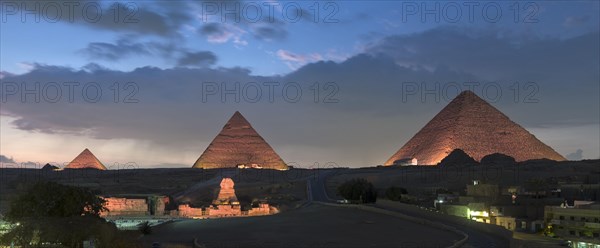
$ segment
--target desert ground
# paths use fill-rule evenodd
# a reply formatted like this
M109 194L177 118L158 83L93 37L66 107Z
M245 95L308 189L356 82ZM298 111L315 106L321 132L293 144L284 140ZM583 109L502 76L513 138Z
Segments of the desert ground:
M167 195L179 203L188 203L196 207L206 206L215 196L221 177L231 177L235 182L236 194L242 203L257 199L266 200L280 209L281 213L269 216L197 220L188 219L178 220L154 227L152 234L144 236L140 239L147 247L157 241L164 247L191 247L194 239L208 247L446 247L461 239L459 234L384 214L337 206L322 205L316 201L331 202L341 198L335 194L337 186L351 178L364 178L372 182L382 198L386 188L393 185L403 187L420 203L431 203L437 189L442 188L456 192L463 192L465 186L475 180L502 186L525 185L530 179L544 179L550 188L555 183L582 183L588 185L599 185L600 170L598 159L574 162L532 161L510 165L441 166L433 167L420 166L396 167L369 167L353 169L343 168L321 170L295 169L285 171L245 169L217 169L209 170L185 168L137 169L109 170L105 171L85 170L46 171L38 169L6 168L0 169L0 211L6 211L10 198L35 181L46 180L91 188L101 195L125 195L146 194ZM473 228L469 230L470 241L499 243L506 242L485 234L480 234ZM586 189L577 188L574 192L586 193Z

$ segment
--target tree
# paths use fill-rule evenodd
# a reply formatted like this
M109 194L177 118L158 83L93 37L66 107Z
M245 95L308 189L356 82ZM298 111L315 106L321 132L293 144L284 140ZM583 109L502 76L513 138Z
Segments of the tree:
M365 203L372 203L376 202L377 194L373 186L370 182L365 179L361 178L355 178L357 179L352 179L345 182L338 187L338 193L343 197L348 200L352 202Z
M8 245L12 242L21 247L41 247L48 246L81 247L84 240L95 240L102 247L131 247L136 245L125 241L125 239L117 229L115 225L99 217L99 212L108 210L104 207L105 201L96 195L89 189L63 185L52 182L37 182L16 196L11 202L5 217L7 221L11 222L14 228L0 238L0 244Z
M52 182L38 182L30 187L24 192L16 197L10 204L10 208L5 217L10 222L17 222L29 218L56 217L85 216L99 216L99 212L108 210L104 207L105 201L101 198L96 196L93 192L88 189L63 185Z
M407 190L404 188L392 186L388 188L387 188L385 192L386 198L393 201L400 201L401 199L401 195L403 194L407 194Z

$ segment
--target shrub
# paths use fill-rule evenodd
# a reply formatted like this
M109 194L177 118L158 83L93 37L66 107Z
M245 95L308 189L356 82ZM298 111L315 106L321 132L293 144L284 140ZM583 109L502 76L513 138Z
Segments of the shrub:
M338 187L338 193L343 197L348 200L352 202L363 203L372 203L376 202L377 194L373 186L370 182L365 179L361 178L355 178L357 179L352 179L345 182Z
M402 197L400 196L403 194L407 194L407 190L404 188L392 186L386 189L385 194L386 198L393 201L400 201Z

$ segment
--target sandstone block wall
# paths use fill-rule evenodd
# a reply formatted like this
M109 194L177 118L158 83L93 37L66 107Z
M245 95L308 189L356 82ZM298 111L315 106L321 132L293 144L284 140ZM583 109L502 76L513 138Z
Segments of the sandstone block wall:
M107 200L105 206L108 210L101 213L101 216L114 216L119 215L123 216L142 215L149 215L149 211L148 204L146 199L134 199L122 198L108 197L103 199Z

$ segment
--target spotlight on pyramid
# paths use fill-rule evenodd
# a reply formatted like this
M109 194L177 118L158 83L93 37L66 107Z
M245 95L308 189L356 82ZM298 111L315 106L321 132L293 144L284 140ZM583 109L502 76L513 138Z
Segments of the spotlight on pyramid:
M539 140L525 129L511 120L505 115L471 91L464 91L455 98L418 132L398 151L386 161L384 165L399 165L411 161L419 165L435 165L455 149L460 149L479 162L485 156L490 154L499 153L513 157L517 161L523 161L533 159L549 159L559 161L566 159L550 147Z
M64 168L67 169L92 169L105 170L107 169L96 157L90 150L86 148L74 159Z
M216 168L254 168L275 169L284 170L289 168L280 157L273 149L254 129L246 119L242 116L240 112L236 111L223 128L193 165L193 168L213 169Z

